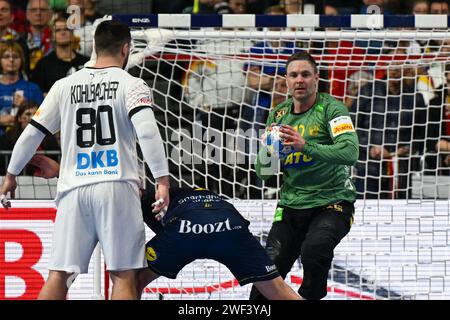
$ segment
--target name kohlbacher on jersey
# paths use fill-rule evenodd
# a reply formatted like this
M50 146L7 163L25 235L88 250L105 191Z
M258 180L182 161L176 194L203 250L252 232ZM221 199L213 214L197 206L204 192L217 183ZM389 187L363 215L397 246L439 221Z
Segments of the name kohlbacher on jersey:
M111 81L107 82L101 82L94 84L79 84L71 86L71 104L82 103L88 103L100 100L105 100L116 99L116 95L119 84L119 81Z

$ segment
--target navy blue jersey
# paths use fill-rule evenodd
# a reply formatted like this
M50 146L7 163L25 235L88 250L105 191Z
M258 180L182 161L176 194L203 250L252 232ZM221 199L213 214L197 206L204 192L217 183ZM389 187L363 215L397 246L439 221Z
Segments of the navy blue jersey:
M276 266L267 255L264 249L248 229L249 222L229 203L214 193L203 189L190 189L170 188L170 205L164 219L164 224L159 226L157 234L146 245L146 256L149 268L158 274L171 278L175 278L180 270L186 265L197 259L212 259L225 265L233 274L241 285L257 281L271 280L279 276ZM146 224L154 227L153 222L149 224L150 217L146 217ZM149 198L154 202L154 198L150 194Z
M215 193L211 191L204 189L180 188L170 188L170 203L166 214L163 219L163 223L167 222L173 217L181 215L187 211L198 210L217 210L228 209L235 210L234 206Z
M169 191L170 203L162 222L164 224L172 218L181 215L185 212L202 209L203 210L220 210L224 209L235 210L234 206L215 193L209 190L198 188L199 189L170 187ZM151 204L155 202L154 190L148 190L144 195L141 202L145 222L150 229L156 233L162 230L162 225L154 217L154 215L151 211Z

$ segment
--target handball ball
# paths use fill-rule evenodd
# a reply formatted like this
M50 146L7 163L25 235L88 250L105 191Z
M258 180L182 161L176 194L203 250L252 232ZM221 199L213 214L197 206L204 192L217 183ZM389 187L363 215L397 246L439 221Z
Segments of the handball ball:
M280 137L281 133L280 131L281 125L275 125L267 129L265 139L266 145L271 155L278 156L280 158L284 158L288 155L293 152L292 146L288 145L284 145L286 139Z

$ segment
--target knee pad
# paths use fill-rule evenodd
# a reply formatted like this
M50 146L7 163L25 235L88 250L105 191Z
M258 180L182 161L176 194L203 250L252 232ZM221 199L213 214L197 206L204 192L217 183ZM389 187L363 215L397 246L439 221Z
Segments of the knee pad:
M320 267L329 267L334 256L333 252L334 248L330 239L327 240L327 237L315 237L314 239L310 239L303 244L301 252L301 260L303 265L310 265L315 268Z

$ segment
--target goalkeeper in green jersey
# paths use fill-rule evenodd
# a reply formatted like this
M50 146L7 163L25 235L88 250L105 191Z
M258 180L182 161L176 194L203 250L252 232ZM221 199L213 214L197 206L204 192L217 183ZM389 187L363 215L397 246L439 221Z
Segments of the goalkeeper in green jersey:
M328 273L332 262L334 249L345 235L349 232L353 219L356 191L350 176L351 166L355 164L359 155L358 138L347 109L344 104L327 94L317 92L319 76L316 63L313 57L305 52L298 52L289 57L286 64L286 81L291 98L272 109L265 124L267 128L274 124L282 125L280 137L288 142L283 143L292 147L292 152L280 159L274 154L270 154L269 149L264 146L260 149L256 161L256 173L263 181L274 175L280 160L283 173L283 182L280 199L276 209L273 223L267 240L266 249L284 279L296 260L300 257L303 267L303 281L298 292L305 299L320 299L326 296ZM253 286L250 299L264 298Z

